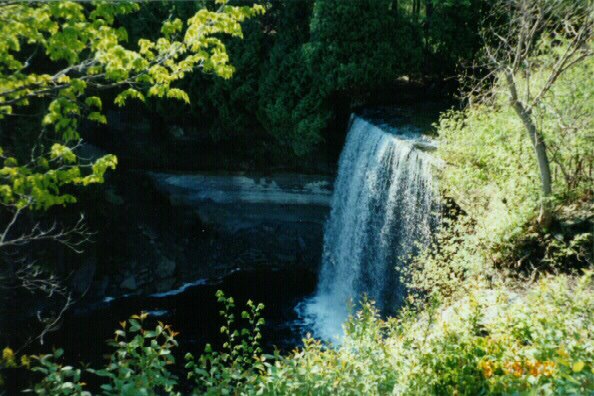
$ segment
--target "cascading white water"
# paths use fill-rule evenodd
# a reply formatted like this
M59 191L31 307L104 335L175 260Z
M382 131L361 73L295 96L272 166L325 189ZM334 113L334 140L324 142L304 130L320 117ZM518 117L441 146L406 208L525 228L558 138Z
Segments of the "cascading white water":
M434 197L435 187L432 169L437 161L423 149L431 146L429 141L419 133L410 128L395 128L381 127L354 115L341 157L332 202L332 210L325 230L323 258L317 294L297 307L300 314L310 325L316 337L337 342L342 332L342 325L348 315L349 305L360 300L365 295L376 302L376 306L384 313L394 313L401 305L406 293L397 273L418 250L429 242L431 232L437 221L437 201Z

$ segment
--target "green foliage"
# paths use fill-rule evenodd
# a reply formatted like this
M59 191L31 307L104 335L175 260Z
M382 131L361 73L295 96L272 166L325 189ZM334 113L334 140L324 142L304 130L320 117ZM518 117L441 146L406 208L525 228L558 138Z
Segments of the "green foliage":
M435 307L416 312L404 310L397 318L382 321L370 303L345 325L346 334L342 346L326 349L318 342L306 339L304 348L268 366L257 387L236 389L236 393L257 394L423 394L586 394L594 388L592 316L591 312L594 307L594 294L592 290L592 273L580 277L576 285L571 278L562 276L543 279L530 290L517 294L500 285L496 290L477 284L469 295L447 306Z
M112 355L110 363L102 370L90 370L90 372L107 379L108 383L101 385L104 395L155 395L163 393L172 395L174 388L177 384L177 378L168 370L168 366L174 364L175 360L172 354L172 349L177 346L176 334L169 325L165 325L159 322L155 329L148 331L143 329L143 321L149 316L145 313L134 315L126 322L121 322L121 328L115 331L115 338L109 342L116 350Z
M339 394L350 395L369 394L390 394L396 382L398 373L390 366L390 352L384 341L390 336L391 330L380 318L372 302L364 302L360 311L350 318L345 325L345 336L341 345L336 347L328 346L309 337L304 340L304 347L268 366L264 379L258 388L245 393L254 394L261 390L266 394L309 394L324 395Z
M214 395L227 394L230 389L242 386L246 382L254 379L258 371L263 369L263 363L266 359L260 346L261 328L265 321L260 316L264 306L248 300L247 304L247 310L241 313L241 318L246 322L248 327L240 329L236 327L236 320L234 312L235 303L232 297L225 297L224 293L219 290L216 295L219 303L225 308L220 312L226 323L220 330L226 339L223 345L223 352L215 352L211 345L207 344L204 352L197 363L191 354L186 354L188 374L188 379L192 379L196 383L195 394L210 394Z
M521 392L540 394L558 394L585 393L594 386L592 372L573 371L573 366L592 359L592 316L588 313L593 307L592 274L588 273L580 278L577 285L572 285L573 280L566 277L547 278L520 294L512 292L502 285L495 289L478 286L466 297L441 310L436 318L427 317L433 324L409 346L420 352L399 368L406 373L404 382L410 392L453 393L474 394L487 392L498 394Z
M228 51L234 62L235 72L233 79L219 79L206 75L192 75L187 80L187 90L192 96L192 109L193 113L204 119L208 119L210 126L208 132L214 140L228 140L240 138L251 141L258 129L258 123L254 116L256 111L258 91L258 81L261 72L264 53L268 45L266 36L259 20L252 20L245 23L243 40L233 40L229 42Z
M583 253L570 249L580 244L571 241L575 236L566 237L567 249L556 249L554 239L533 227L539 203L539 183L537 166L530 141L508 101L506 92L501 88L489 102L471 105L462 111L452 111L443 115L438 126L440 147L438 153L447 163L441 175L444 194L450 197L463 209L467 217L465 230L460 230L456 241L450 240L441 245L442 252L452 245L452 255L445 261L439 256L432 262L453 265L455 260L468 268L480 271L490 264L516 263L526 252L519 254L518 247L531 238L537 238L544 252L561 251L575 258ZM552 159L554 202L559 213L566 211L566 221L585 221L591 214L592 207L586 202L592 195L591 173L594 160L591 144L594 125L587 113L592 110L592 68L594 63L591 59L576 66L560 78L535 112ZM559 261L559 255L546 253L546 261ZM579 209L571 211L565 210L571 205ZM537 74L531 77L542 84ZM592 238L584 235L577 238ZM447 239L447 229L443 239Z
M311 23L311 38L305 49L308 61L322 86L319 88L322 94L332 91L356 90L362 88L371 89L396 80L400 75L418 70L422 46L414 44L420 37L414 37L412 24L403 17L392 0L359 0L347 2L336 0L319 0L315 2Z
M20 166L16 158L0 155L0 159L4 160L3 166L0 170L0 200L4 205L13 206L19 209L27 208L36 209L47 209L52 206L76 202L75 196L61 192L61 188L66 185L85 185L102 182L105 172L109 169L115 169L118 159L112 155L107 155L99 159L95 163L88 165L81 165L71 148L55 142L51 147L47 156L41 156Z
M51 354L32 356L31 366L33 371L42 374L42 380L29 391L41 395L92 395L89 391L84 390L86 385L81 379L85 371L105 379L107 383L101 384L102 394L115 396L128 395L180 395L173 390L177 384L177 379L168 369L175 361L172 355L172 348L177 347L176 334L168 325L160 323L152 330L143 329L143 322L148 316L145 312L139 315L133 315L129 320L120 323L121 328L116 330L114 339L109 342L115 349L106 367L100 370L90 369L83 370L59 363L63 354L62 350L55 351Z
M135 2L95 2L91 7L73 1L0 3L0 85L0 119L8 117L18 109L22 110L41 100L47 107L40 126L44 137L38 144L30 142L32 163L21 163L15 158L2 153L4 164L0 170L2 203L19 208L46 209L54 205L62 205L75 202L74 196L62 193L64 185L102 183L106 169L115 168L117 161L114 156L108 155L91 164L80 162L71 145L80 139L79 125L83 119L105 124L107 120L102 111L102 98L95 93L105 89L123 89L115 98L115 104L122 106L130 98L143 100L147 97L172 98L188 103L189 97L187 93L174 85L195 69L229 79L233 71L221 35L242 38L241 22L264 12L263 6L241 7L228 5L226 0L218 0L216 12L201 8L185 21L178 19L166 20L161 29L163 35L153 40L142 38L138 40L136 47L127 45L128 35L124 27L118 26L117 19L138 10L142 6ZM43 67L30 67L31 59L38 53L42 57ZM45 150L49 140L51 149Z
M111 354L109 363L102 369L89 369L85 371L103 379L101 389L103 395L179 395L177 389L178 379L169 369L176 363L172 353L178 344L175 338L178 334L170 326L159 322L153 330L146 330L145 324L148 314L142 313L120 323L120 328L114 331L115 337L108 343L116 350ZM186 361L187 377L195 383L195 394L225 394L231 389L240 387L257 378L257 373L263 370L266 359L260 346L261 330L265 320L260 317L265 306L248 301L246 310L241 312L241 320L248 327L242 328L236 327L238 323L235 316L235 303L232 297L227 298L222 291L217 291L217 299L224 309L220 312L226 323L220 328L226 339L222 352L215 352L211 345L207 345L197 362L189 352L185 357ZM32 370L43 375L42 380L31 390L40 395L91 395L88 391L83 391L85 384L81 380L82 370L68 366L64 366L57 361L63 356L63 350L58 350L51 354L32 356ZM13 351L6 348L0 363L6 361L8 366L16 366Z
M594 143L594 121L591 116L594 112L594 59L589 58L570 69L556 82L552 92L545 96L543 101L535 111L547 142L552 163L556 197L558 202L575 202L594 195L594 188L592 184L592 175L594 164L594 151L592 147ZM538 60L542 61L543 55ZM557 51L563 50L559 47ZM541 79L540 84L544 83Z
M0 358L0 391L4 384L5 376L4 378L1 371L6 370L14 369L20 367L30 368L30 360L29 356L25 355L21 355L19 360L13 350L9 347L5 347L2 351Z
M267 71L260 76L257 115L265 130L274 137L278 147L276 150L284 155L304 156L314 150L322 141L321 131L327 126L332 113L323 107L324 96L316 85L316 76L308 62L304 48L310 37L310 21L314 0L300 0L284 4L279 3L277 7L277 36L269 53Z
M308 34L279 26L279 37L270 53L270 65L261 81L259 115L265 129L274 136L281 147L290 147L297 156L305 156L324 140L324 133L335 116L336 98L344 98L347 106L361 105L369 99L370 92L394 85L403 75L416 76L428 73L452 74L458 61L471 58L478 48L478 21L485 8L483 1L465 1L437 2L426 9L422 18L411 11L408 2L356 0L347 2L335 0L318 0L313 2Z
M299 156L309 153L322 141L322 132L331 119L332 113L323 107L323 98L314 86L315 77L311 71L303 68L305 58L302 47L296 47L285 53L286 49L281 47L272 50L271 57L272 67L270 72L262 78L260 105L260 111L259 115L265 128L275 139L279 147L279 151L284 149Z
M425 52L424 67L425 72L447 75L452 75L457 72L473 59L479 49L480 41L478 36L482 19L489 9L490 2L482 0L444 0L426 2L424 19L420 20L421 27L425 30L424 41Z
M83 390L85 385L81 380L82 370L71 366L65 366L55 361L63 355L63 350L59 349L50 354L41 355L33 357L33 371L39 373L43 376L42 381L35 385L33 389L28 391L34 392L38 395L51 396L56 395L71 396L91 396L89 392Z
M186 78L182 83L191 100L192 114L204 130L195 133L209 134L213 141L229 141L241 153L258 145L268 154L276 155L285 164L315 153L324 142L336 116L373 99L373 91L389 89L403 76L419 79L454 75L459 62L471 60L479 44L478 24L489 3L482 0L424 1L420 9L413 12L411 5L414 1L373 0L339 1L335 0L261 0L267 7L267 17L247 21L244 27L244 40L229 40L227 48L236 70L234 78L227 80L196 74ZM150 36L155 16L161 14L183 19L189 8L171 1L152 5L142 18L131 19L124 24L136 35ZM187 112L170 104L158 102L157 109L164 119L177 122ZM234 4L245 4L245 0L235 0ZM200 5L212 3L205 0Z
M519 286L502 282L491 288L486 282L478 282L469 287L466 294L443 305L432 303L421 307L410 305L394 318L382 320L372 302L364 302L361 309L345 323L345 335L341 345L329 346L308 337L301 348L286 356L262 354L259 346L262 306L248 303L248 310L241 314L249 325L247 329L235 330L234 301L219 292L218 297L225 309L221 312L227 323L220 329L227 339L222 353L214 352L209 345L198 362L187 354L188 377L195 382L194 394L280 395L285 394L345 395L420 394L586 394L594 389L594 318L591 313L594 309L593 272L589 271L578 277L561 275L544 277L536 283ZM173 395L177 379L166 369L172 361L171 350L176 344L173 331L161 324L153 331L142 330L143 315L132 318L117 331L114 343L116 350L107 369L92 372L108 377L111 384L103 386L104 394L158 394L158 388ZM47 376L34 389L41 395L55 390L67 394L72 389L81 389L80 371L58 365L52 356L37 357L35 369Z

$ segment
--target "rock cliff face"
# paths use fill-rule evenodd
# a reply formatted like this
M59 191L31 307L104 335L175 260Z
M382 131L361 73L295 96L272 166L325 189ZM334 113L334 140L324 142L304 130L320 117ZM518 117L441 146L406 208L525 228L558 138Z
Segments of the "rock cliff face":
M227 248L239 245L244 246L234 261L239 269L248 269L255 265L264 265L274 267L289 265L303 266L316 271L320 261L323 236L323 227L329 211L332 191L332 178L325 176L286 174L267 176L243 174L179 174L151 173L150 178L154 181L156 189L167 197L172 206L178 206L191 209L205 225L213 228Z
M325 176L317 176L293 174L283 174L266 177L255 175L236 174L220 175L196 174L187 175L159 173L149 173L157 189L167 196L172 205L179 205L193 208L204 222L229 232L234 232L255 227L283 225L290 227L297 225L309 225L317 230L323 223L328 212L331 198L332 178Z
M289 268L317 273L321 257L324 224L329 213L333 179L328 176L289 174L272 175L215 173L189 174L135 171L121 174L106 189L106 194L113 199L106 200L112 222L99 225L101 239L96 250L101 252L91 294L96 298L161 293L200 279L206 283L215 282L233 272L260 269L281 270Z

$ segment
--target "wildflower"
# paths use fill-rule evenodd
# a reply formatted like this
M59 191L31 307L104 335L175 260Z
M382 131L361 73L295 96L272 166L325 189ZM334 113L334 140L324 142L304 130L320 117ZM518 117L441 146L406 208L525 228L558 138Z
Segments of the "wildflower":
M545 361L543 364L544 369L543 370L543 375L547 376L548 377L552 376L555 372L556 365L555 362L549 361Z
M515 362L507 362L504 367L506 374L510 375L510 374L515 376L518 377L523 376L524 372L521 362L517 361L513 361Z
M3 349L2 354L2 359L4 360L6 367L15 367L16 365L14 359L15 355L12 349L8 347L7 347Z
M519 377L523 375L523 369L522 365L519 361L515 361L513 365L513 372L514 376Z
M536 377L540 376L542 374L543 364L539 361L526 361L526 368L527 368L530 375Z
M479 365L483 372L483 375L487 378L489 378L494 375L493 374L494 372L492 362L488 361L481 361Z
M14 360L14 353L12 349L8 347L5 347L2 352L2 356L3 360L8 361Z

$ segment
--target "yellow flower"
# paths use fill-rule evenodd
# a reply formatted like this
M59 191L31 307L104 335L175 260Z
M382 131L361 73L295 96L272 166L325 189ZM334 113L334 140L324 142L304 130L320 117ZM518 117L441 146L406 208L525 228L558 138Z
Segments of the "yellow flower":
M506 362L504 366L504 370L506 374L510 375L510 374L515 376L518 377L523 376L524 372L521 362L517 361L513 361L515 362Z
M12 349L8 347L7 347L3 349L2 354L2 359L4 362L6 367L15 367L16 365L14 359L15 355Z
M490 378L493 374L493 369L490 367L486 367L485 369L484 367L483 374L484 374L486 378Z
M14 353L12 349L8 347L7 347L3 349L2 353L2 357L4 361L9 362L13 362L14 360Z
M544 369L543 370L543 374L548 377L553 375L555 373L555 369L556 365L555 362L549 361L545 361L543 364Z
M537 377L541 375L543 366L541 362L539 361L526 361L526 367L531 375L535 377Z
M523 375L523 369L522 365L519 361L515 361L513 365L513 372L514 376L519 377Z
M492 362L488 361L481 361L479 365L483 372L483 374L486 378L490 378L493 374L494 372Z
M10 360L14 360L14 353L12 349L8 347L7 347L3 349L2 354L2 358L7 361Z

